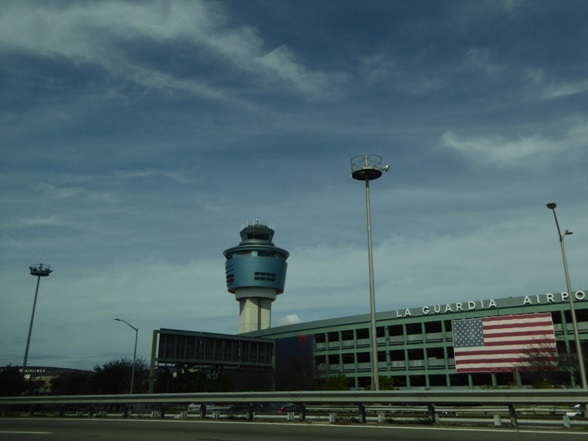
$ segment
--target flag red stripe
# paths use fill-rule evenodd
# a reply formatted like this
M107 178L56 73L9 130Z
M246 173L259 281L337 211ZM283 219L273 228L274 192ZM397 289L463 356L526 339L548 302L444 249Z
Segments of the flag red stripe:
M474 350L469 351L461 350L454 350L454 356L475 355L481 355L485 354L489 355L494 354L509 354L532 353L557 353L557 348L553 347L554 348L536 348L514 349L486 349L482 348Z
M500 342L485 342L485 346L489 347L490 346L506 346L518 344L526 344L532 346L536 346L542 344L554 343L556 341L553 339L534 339L530 341L527 339L519 339L517 340L512 340Z
M493 372L511 372L516 369L521 370L537 370L538 364L547 369L555 369L557 365L557 349L551 313L540 313L538 314L523 314L508 316L499 316L489 317L473 320L480 320L482 326L480 338L483 344L479 346L454 347L455 368L458 373ZM475 329L467 325L458 329L457 334L460 338L464 338L463 332L470 333ZM466 336L465 342L475 342L474 336ZM454 339L459 338L454 335Z
M551 317L550 313L528 313L526 314L520 314L508 316L498 316L484 317L483 320L484 322L505 321L511 321L520 322L521 320L537 318L542 318Z
M457 373L461 374L464 373L472 373L495 372L512 372L516 368L511 367L506 367L495 367L485 368L481 367L469 368L457 368ZM517 366L516 369L519 371L534 371L533 367L529 366ZM543 367L546 369L553 370L557 370L557 365Z
M540 336L548 336L553 334L543 329L535 331L529 330L523 330L515 332L488 333L484 332L484 337L489 337L494 338L506 336L531 336L535 335Z
M557 360L557 356L553 355L548 355L536 357L530 356L527 357L523 356L516 356L511 357L500 358L494 357L488 359L478 356L478 358L470 359L467 358L458 360L460 364L479 364L483 363L489 365L493 363L498 363L517 362L523 362L527 364L531 361L545 360L547 362L553 361Z
M531 361L532 363L540 362L541 365L545 364L546 365L557 364L557 359L553 357L547 358L545 359L541 357L537 358L535 357L533 358L508 358L496 359L493 361L488 361L482 358L475 360L461 360L459 363L460 366L464 365L465 366L478 365L481 367L485 367L505 365L510 365L512 369L512 361L521 362L521 366L529 366Z
M493 323L483 323L484 330L504 329L521 328L529 328L548 327L552 326L552 322L548 321L535 322L517 322L511 323L513 322L497 324Z

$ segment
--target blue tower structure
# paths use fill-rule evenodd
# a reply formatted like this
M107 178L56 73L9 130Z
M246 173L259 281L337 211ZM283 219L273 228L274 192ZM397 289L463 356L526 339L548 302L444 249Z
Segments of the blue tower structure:
M229 292L235 294L235 299L240 303L240 310L239 333L261 330L271 327L271 304L284 290L287 267L286 261L290 254L286 250L276 247L272 242L274 233L273 229L256 221L242 229L240 233L241 241L239 245L228 249L223 252L226 259L225 267L227 288Z

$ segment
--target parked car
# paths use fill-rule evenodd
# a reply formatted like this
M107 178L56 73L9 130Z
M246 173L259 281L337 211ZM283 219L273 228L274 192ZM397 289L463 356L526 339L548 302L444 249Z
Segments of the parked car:
M300 411L300 406L296 404L292 403L279 403L279 413L283 413L283 414L291 412L295 412L295 413Z
M213 403L205 403L206 405L206 411L208 412L212 412L216 410L220 410L227 409L227 406L220 406L216 405ZM188 412L200 412L201 407L201 403L192 403L188 405Z
M566 411L566 415L570 418L584 418L585 416L586 409L586 405L582 404L577 404L573 406L571 410Z
M291 403L284 403L262 402L257 403L252 403L252 411L257 414L285 414L291 412L299 412L299 406L295 404ZM246 403L241 403L234 405L229 408L229 413L244 413L249 411L250 405Z

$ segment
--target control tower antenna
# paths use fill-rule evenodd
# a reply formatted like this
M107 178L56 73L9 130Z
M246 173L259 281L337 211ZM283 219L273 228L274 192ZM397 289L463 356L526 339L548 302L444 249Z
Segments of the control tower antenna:
M239 245L228 249L223 252L226 259L225 267L227 288L230 293L235 294L235 298L239 303L240 316L239 327L239 334L264 329L271 327L271 304L284 290L287 267L286 261L290 254L286 250L276 247L272 242L274 230L256 220L240 231L241 241Z

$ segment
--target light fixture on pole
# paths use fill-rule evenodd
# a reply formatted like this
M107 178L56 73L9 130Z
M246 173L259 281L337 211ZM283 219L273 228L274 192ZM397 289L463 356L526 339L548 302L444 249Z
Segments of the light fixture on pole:
M27 340L24 358L23 361L23 367L22 374L25 375L25 370L27 365L30 343L34 319L37 300L40 282L41 277L45 277L49 276L52 271L49 266L41 263L39 264L34 264L29 267L31 276L37 276L37 281L33 305L30 321Z
M390 170L388 165L383 166L381 157L377 155L367 154L355 156L351 160L351 164L352 178L358 180L365 182L366 194L367 229L368 249L369 279L370 299L371 333L371 343L372 389L379 390L378 354L377 349L376 320L375 294L373 264L372 238L371 229L371 215L370 202L369 181L380 178L383 172Z
M130 394L133 394L134 386L135 371L136 361L137 343L138 339L138 328L135 327L131 325L131 324L124 320L119 318L116 318L113 320L123 322L126 324L135 331L135 338L134 351L132 368L131 379Z
M572 290L567 261L564 243L564 236L574 234L567 229L562 235L555 210L557 204L552 202L547 204L548 209L552 210L554 217L558 234L561 250L567 289L570 306L570 311L572 320L578 363L578 367L580 375L581 387L584 389L588 388L581 345L575 311L574 302L574 294Z

